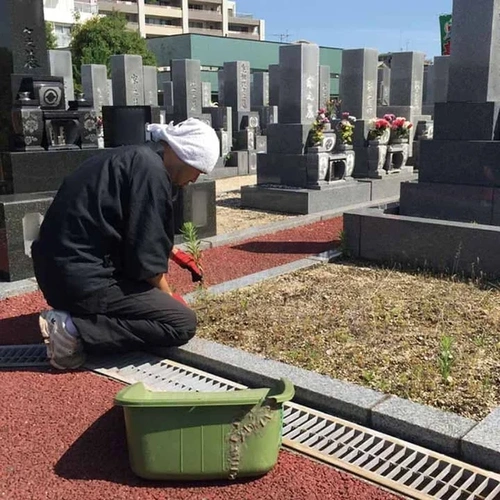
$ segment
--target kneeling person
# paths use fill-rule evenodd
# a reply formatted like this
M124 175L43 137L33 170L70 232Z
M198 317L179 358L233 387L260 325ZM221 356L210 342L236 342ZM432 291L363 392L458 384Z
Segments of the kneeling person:
M219 141L214 130L199 120L189 119L177 125L149 125L154 143L137 146L124 146L95 156L87 160L74 172L66 177L44 218L38 238L31 247L36 279L47 302L54 309L40 313L40 326L51 364L58 369L74 369L85 363L85 353L115 353L139 349L149 346L179 346L188 342L196 333L196 316L178 295L173 294L165 277L169 258L191 271L195 281L202 278L200 271L189 256L174 247L174 223L172 186L181 187L196 181L200 174L212 171L219 156Z

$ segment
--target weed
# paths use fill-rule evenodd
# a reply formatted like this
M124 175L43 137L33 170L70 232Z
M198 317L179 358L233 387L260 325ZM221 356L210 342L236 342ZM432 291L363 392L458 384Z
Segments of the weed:
M194 259L197 266L202 270L201 263L202 253L200 240L198 239L197 230L196 226L191 222L187 222L182 225L181 231L184 241L186 245L187 251Z
M375 372L371 370L365 370L364 372L363 370L362 377L363 379L366 383L371 384L375 379Z
M440 353L438 359L440 371L443 381L448 384L452 382L451 371L454 361L454 357L452 352L453 342L453 337L449 335L446 335L442 337L440 344Z
M349 258L351 254L348 244L347 237L345 230L341 230L338 235L339 241L339 247L343 257Z

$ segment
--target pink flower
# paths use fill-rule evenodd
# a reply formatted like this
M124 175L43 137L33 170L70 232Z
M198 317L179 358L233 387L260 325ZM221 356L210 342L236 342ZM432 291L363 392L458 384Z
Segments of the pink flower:
M375 124L375 128L378 129L385 129L389 127L390 125L389 121L387 119L383 118L384 119L380 119L376 120Z
M342 118L346 119L349 118L350 114L349 116L349 112L343 112L342 114Z

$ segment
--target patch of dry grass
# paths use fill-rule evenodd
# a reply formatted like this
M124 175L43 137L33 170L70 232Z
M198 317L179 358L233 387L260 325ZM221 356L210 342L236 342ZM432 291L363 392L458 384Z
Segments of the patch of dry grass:
M475 419L483 418L493 408L500 405L500 289L481 287L474 283L423 274L415 274L380 268L339 263L317 266L219 297L206 296L196 304L199 320L199 336L344 380L349 381ZM446 340L451 341L450 378L439 361Z

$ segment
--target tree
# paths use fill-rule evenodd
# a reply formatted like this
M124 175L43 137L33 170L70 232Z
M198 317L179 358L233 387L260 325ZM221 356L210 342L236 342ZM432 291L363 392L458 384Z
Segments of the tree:
M54 31L54 27L53 23L49 22L45 22L46 40L47 50L52 50L57 48L57 38Z
M73 27L71 35L72 39L70 47L72 53L73 67L75 80L80 81L81 69L81 64L105 64L108 68L108 75L110 71L110 55L127 54L142 55L144 65L156 65L156 57L148 48L146 42L137 31L133 31L127 28L127 20L123 14L114 11L108 16L99 17L95 16L82 24L76 23Z

